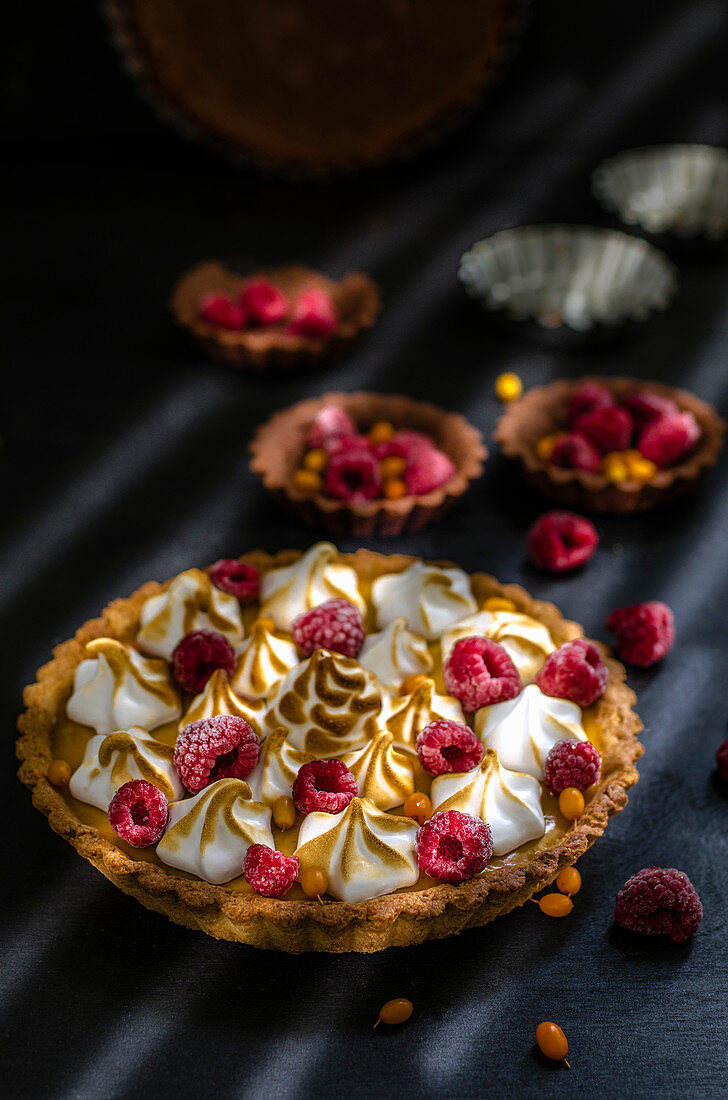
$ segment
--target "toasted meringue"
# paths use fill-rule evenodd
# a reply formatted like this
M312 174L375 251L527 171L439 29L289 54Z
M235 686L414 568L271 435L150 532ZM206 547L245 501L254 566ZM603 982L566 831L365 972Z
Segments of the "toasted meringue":
M302 557L292 564L269 571L262 577L260 589L261 607L260 614L273 620L274 624L281 629L290 630L293 621L297 616L326 601L335 598L344 598L353 603L364 613L365 605L359 590L358 578L354 569L338 560L338 552L332 543L321 542L311 547Z
M385 574L376 578L372 585L372 599L376 610L378 626L382 629L398 617L405 617L410 629L430 640L438 639L443 631L464 617L476 611L477 606L472 594L469 577L462 569L435 566L416 560L402 572Z
M455 642L469 636L487 637L500 644L507 651L519 673L522 683L527 684L534 680L546 658L556 647L546 626L529 616L515 611L490 611L484 610L456 623L441 636L442 663L446 661Z
M367 799L354 798L343 812L335 815L317 812L308 814L301 827L298 847L294 854L299 858L301 871L311 867L321 868L328 876L328 892L345 902L355 903L380 896L415 883L419 877L416 844L417 825L412 820L383 812Z
M414 767L411 758L395 748L391 732L385 730L377 733L370 743L361 749L346 753L341 757L342 761L355 777L360 796L371 801L380 809L386 811L403 804L415 789Z
M508 770L500 764L497 753L492 749L487 749L478 767L467 773L450 773L437 776L432 782L431 798L434 813L455 810L480 818L487 822L491 829L494 856L502 856L526 843L543 835L545 830L544 816L541 806L541 784L530 775Z
M143 779L153 784L170 800L184 798L185 789L173 764L173 748L151 737L147 731L137 726L128 730L96 735L89 740L83 761L70 778L69 790L75 798L106 811L116 791L124 784L132 780Z
M360 664L372 671L383 685L393 690L398 689L402 681L411 674L425 674L433 668L433 660L425 639L409 630L406 618L400 617L392 620L381 632L366 637L358 659Z
M294 748L287 739L286 730L279 727L272 732L262 745L258 763L247 779L255 798L271 806L279 796L291 796L291 791L299 770L303 765L317 759L314 755Z
M253 844L262 844L274 849L275 844L270 826L271 810L251 797L250 788L246 782L235 778L226 778L213 783L191 798L170 804L167 830L157 846L157 854L164 863L192 874L212 884L221 884L241 875L247 848Z
M515 698L476 711L474 729L486 748L495 749L502 765L513 771L527 773L542 782L545 758L552 747L560 739L587 740L582 724L582 714L580 708L570 701L545 695L536 685L529 685Z
M265 724L266 705L263 700L242 698L232 689L226 670L218 669L213 672L202 692L193 699L179 724L180 731L193 722L221 715L234 715L247 721L259 737L263 738L267 731Z
M142 608L140 617L141 625L137 638L138 644L147 652L170 660L177 644L188 633L195 630L209 630L224 635L235 648L243 641L244 631L239 604L235 597L216 588L207 574L198 569L190 569L176 576L166 590L146 600Z
M67 704L67 715L74 721L94 728L98 734L107 734L117 730L137 726L149 731L178 718L181 709L180 698L166 662L144 657L131 647L111 638L97 638L86 644L85 656L76 669L73 692Z
M451 696L436 693L434 681L428 678L418 685L411 694L387 699L383 716L383 723L394 736L394 746L416 755L416 740L419 733L433 721L443 719L464 723L465 717L460 703Z
M249 697L260 698L268 698L276 688L284 675L299 663L299 657L295 646L291 640L275 632L271 620L266 621L258 619L252 626L249 638L244 642L232 680L233 689Z

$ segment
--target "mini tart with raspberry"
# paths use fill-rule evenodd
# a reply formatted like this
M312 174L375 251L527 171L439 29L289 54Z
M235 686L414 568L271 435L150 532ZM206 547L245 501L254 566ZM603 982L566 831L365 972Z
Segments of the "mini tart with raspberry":
M506 456L520 462L525 480L542 493L572 508L595 512L628 513L646 511L671 500L693 487L701 475L716 462L722 445L725 425L712 406L687 391L656 382L620 377L589 377L573 380L561 379L530 390L521 398L509 404L498 422L494 436ZM602 466L595 470L564 468L556 465L539 453L539 443L567 431L567 413L572 395L580 387L593 384L608 391L617 404L641 392L672 402L681 413L692 414L701 434L680 460L662 468L654 469L647 478L611 478Z
M262 270L244 277L213 260L198 265L181 276L172 291L170 307L176 322L194 338L206 356L215 361L256 370L312 366L342 350L375 322L381 304L379 288L369 276L360 272L350 272L338 281L298 264ZM289 308L280 322L262 326L233 329L216 324L202 316L201 304L209 294L221 294L237 301L250 283L262 278L284 294ZM310 290L321 291L330 302L335 314L335 324L321 336L288 331L291 314L301 293Z
M307 399L277 413L258 429L250 445L251 467L275 500L309 526L322 527L333 534L357 537L391 536L420 530L441 517L481 474L488 453L480 432L460 414L448 413L434 405L399 395L356 392L352 393L327 393L319 398ZM426 434L455 467L445 482L429 492L416 495L404 495L396 499L338 499L322 491L309 491L296 485L294 476L304 456L312 426L318 414L330 406L339 406L353 419L359 432L365 433L378 423L387 422L398 430L412 430Z

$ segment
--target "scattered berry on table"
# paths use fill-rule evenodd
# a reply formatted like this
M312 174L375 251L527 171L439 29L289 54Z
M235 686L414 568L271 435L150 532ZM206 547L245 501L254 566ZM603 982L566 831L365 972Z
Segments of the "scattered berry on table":
M529 555L536 567L552 572L567 572L584 565L593 555L600 539L595 527L589 520L572 512L555 510L546 513L537 519L527 533L526 542Z
M541 911L546 915L557 918L562 918L569 915L573 909L573 903L567 895L563 893L549 893L538 899L538 905Z
M558 890L568 896L574 896L580 891L582 884L582 879L579 871L575 867L571 866L563 869L559 872L555 881Z
M392 1026L402 1024L412 1016L413 1010L413 1005L407 998L394 998L383 1005L380 1011L379 1016L374 1026L375 1028L381 1023Z
M674 620L671 608L658 600L617 609L611 613L606 622L606 629L615 634L617 649L620 657L629 664L641 667L647 667L664 658L671 649L675 638Z
M523 390L523 383L519 375L513 372L503 372L496 378L494 387L495 395L500 402L507 403L518 399L522 396Z
M556 1024L550 1021L544 1021L537 1026L535 1036L537 1045L543 1054L549 1059L562 1062L569 1068L569 1064L566 1060L569 1048L567 1039L562 1029Z
M648 867L633 875L624 885L617 896L615 915L617 922L626 929L647 935L656 934L668 935L676 943L682 943L696 932L702 920L703 909L699 896L688 876L679 870Z

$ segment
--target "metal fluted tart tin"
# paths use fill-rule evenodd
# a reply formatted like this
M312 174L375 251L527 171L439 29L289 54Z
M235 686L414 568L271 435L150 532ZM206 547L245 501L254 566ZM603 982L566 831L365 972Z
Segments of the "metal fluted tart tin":
M592 192L605 208L616 213L623 222L654 234L669 234L685 239L700 237L712 241L725 240L728 235L728 150L718 147L696 144L654 146L623 151L602 162L591 175Z
M669 259L648 243L621 232L585 226L556 224L524 226L505 229L473 245L460 259L459 277L469 295L482 303L485 309L515 321L534 321L545 330L565 327L576 332L587 332L599 327L616 328L630 321L643 321L667 307L678 286L677 271Z

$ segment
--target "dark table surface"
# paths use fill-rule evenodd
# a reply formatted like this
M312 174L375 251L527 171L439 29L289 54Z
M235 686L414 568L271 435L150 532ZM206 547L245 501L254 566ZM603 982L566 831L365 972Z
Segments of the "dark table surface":
M286 957L209 939L171 924L119 893L50 830L14 777L13 730L22 688L57 643L109 601L144 582L250 548L304 547L315 537L276 511L250 473L245 449L255 425L279 407L331 387L410 392L465 413L490 437L498 412L491 385L500 370L517 370L527 385L586 372L624 373L680 383L726 410L728 391L726 266L714 257L680 257L680 293L669 311L626 340L568 351L527 344L497 331L461 293L455 277L458 256L472 241L506 225L544 220L608 222L589 198L587 174L602 156L630 145L671 139L725 143L728 131L724 76L728 11L716 0L639 5L623 0L554 0L537 6L524 48L484 110L445 144L410 163L331 186L295 186L236 171L168 133L133 96L88 5L28 5L7 75L17 110L6 143L12 163L2 444L3 522L2 576L5 761L2 773L5 878L0 976L5 1095L19 1097L278 1096L720 1096L728 1083L728 802L713 778L713 752L726 734L728 455L690 498L644 518L600 517L601 550L585 572L551 581L524 560L524 532L544 506L495 455L482 480L447 519L423 534L374 547L458 560L552 600L599 638L609 609L649 597L665 599L676 611L678 643L662 667L629 676L639 698L646 750L630 805L580 863L584 884L571 917L557 924L531 906L458 938L374 955ZM177 272L210 255L247 267L298 258L337 274L359 266L381 281L386 307L375 329L347 357L318 374L258 379L207 364L171 323L163 304ZM700 933L686 947L624 937L611 924L615 893L629 874L649 864L679 866L693 878L706 908ZM571 1039L572 1072L546 1064L533 1052L533 1029L541 1019L559 1020ZM380 1004L394 994L414 1000L414 1019L396 1032L370 1032Z

